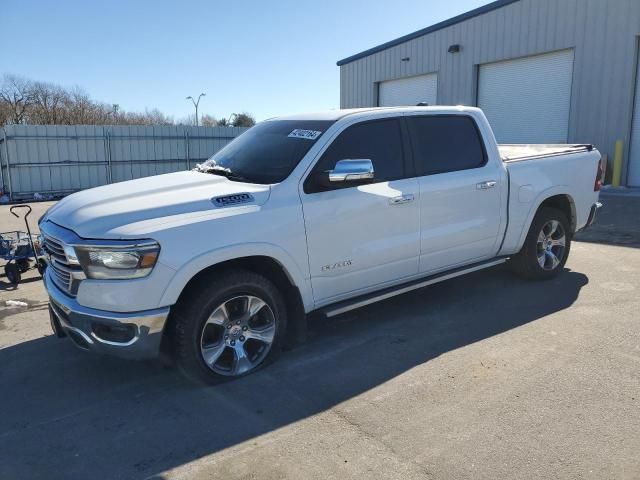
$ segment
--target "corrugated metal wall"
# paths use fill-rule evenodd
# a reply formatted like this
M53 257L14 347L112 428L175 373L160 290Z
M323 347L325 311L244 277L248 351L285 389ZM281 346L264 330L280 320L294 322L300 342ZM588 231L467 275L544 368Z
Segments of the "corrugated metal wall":
M45 194L62 194L115 182L193 168L196 163L204 161L247 128L171 126L106 126L8 125L0 133L0 184L0 188L14 199L29 197L36 193Z
M342 108L375 106L377 99L376 82L431 72L438 72L438 104L476 105L477 69L480 64L570 48L576 49L569 126L569 142L592 143L612 157L616 139L624 140L628 155L633 105L635 69L640 28L640 0L521 0L514 3L340 66L341 91L340 103ZM453 54L446 52L451 44L460 44L461 52ZM410 61L400 61L404 57L410 57Z

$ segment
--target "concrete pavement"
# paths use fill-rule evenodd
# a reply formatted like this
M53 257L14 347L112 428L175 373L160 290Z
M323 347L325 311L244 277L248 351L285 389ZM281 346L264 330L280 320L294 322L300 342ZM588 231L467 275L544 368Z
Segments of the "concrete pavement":
M165 478L169 479L252 478L354 478L488 478L640 478L640 249L640 199L607 197L599 225L577 237L565 273L551 282L525 282L499 267L422 289L327 321L314 321L308 344L283 355L277 364L249 377L217 387L197 387L154 362L129 362L86 354L68 342L50 336L45 294L36 274L13 290L0 278L0 478ZM3 303L10 298L28 302L28 308L6 308ZM6 208L1 207L0 222L5 226Z

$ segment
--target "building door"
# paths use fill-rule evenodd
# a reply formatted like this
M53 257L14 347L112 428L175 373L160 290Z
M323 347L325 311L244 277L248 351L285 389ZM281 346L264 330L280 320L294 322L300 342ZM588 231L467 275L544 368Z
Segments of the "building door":
M437 73L423 75L386 81L379 83L378 102L378 106L414 106L422 102L432 105L436 105L437 95Z
M632 124L631 143L629 167L627 184L630 186L640 186L640 60L638 63L638 70L636 76L634 111Z
M478 86L478 106L483 109L492 126L499 143L567 143L573 68L573 50L562 51L481 65L479 69Z

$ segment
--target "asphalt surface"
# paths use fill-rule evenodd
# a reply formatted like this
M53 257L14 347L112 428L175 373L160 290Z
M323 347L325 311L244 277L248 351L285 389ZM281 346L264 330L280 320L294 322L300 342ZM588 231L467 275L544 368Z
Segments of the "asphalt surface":
M574 241L566 272L554 281L539 283L520 280L502 266L435 285L326 321L314 321L307 344L283 355L278 363L250 377L215 387L194 386L172 371L153 362L130 362L88 354L50 335L45 290L34 271L15 290L0 276L0 479L46 478L293 479L431 478L435 479L504 478L639 479L640 471L640 197L607 195L599 223ZM18 226L1 206L0 231ZM23 300L29 307L5 307L5 300ZM35 219L47 204L35 204Z

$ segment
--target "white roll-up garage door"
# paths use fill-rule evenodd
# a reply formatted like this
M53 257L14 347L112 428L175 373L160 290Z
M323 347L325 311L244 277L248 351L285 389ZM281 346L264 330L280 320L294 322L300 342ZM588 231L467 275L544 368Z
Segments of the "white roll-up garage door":
M556 52L482 65L479 68L478 91L478 106L483 109L494 130L499 143L567 143L573 68L573 50L564 50Z
M634 112L632 126L631 143L629 167L627 183L630 186L640 186L640 62L638 62L638 69L636 77Z
M394 80L379 82L379 106L414 106L422 102L432 105L436 104L437 96L437 73L422 75Z

